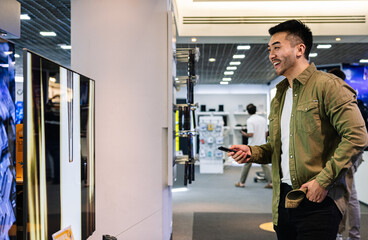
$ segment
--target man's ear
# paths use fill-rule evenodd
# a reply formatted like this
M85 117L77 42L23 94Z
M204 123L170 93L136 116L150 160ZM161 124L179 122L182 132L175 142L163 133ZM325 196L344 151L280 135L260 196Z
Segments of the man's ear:
M302 43L301 43L296 46L297 48L297 54L296 52L297 56L296 54L297 58L303 57L302 56L304 55L306 48L306 46Z

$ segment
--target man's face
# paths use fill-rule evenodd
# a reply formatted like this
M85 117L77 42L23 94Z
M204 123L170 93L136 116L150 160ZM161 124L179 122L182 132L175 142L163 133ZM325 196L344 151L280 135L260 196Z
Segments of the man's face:
M296 62L297 54L297 50L296 46L292 46L292 44L288 38L287 40L287 33L285 32L274 33L271 38L268 45L269 59L274 66L277 75L285 75L288 71L293 68Z

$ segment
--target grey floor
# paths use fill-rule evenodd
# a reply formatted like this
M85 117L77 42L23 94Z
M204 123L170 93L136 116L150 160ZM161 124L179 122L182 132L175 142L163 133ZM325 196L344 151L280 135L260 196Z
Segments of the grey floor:
M253 213L271 213L271 209L272 189L264 189L265 182L256 182L252 181L256 171L261 171L261 166L253 166L249 173L245 188L235 188L234 183L238 181L242 167L228 165L224 167L224 174L199 174L197 168L195 181L187 187L187 191L181 192L173 192L173 240L192 240L193 218L194 212L220 212ZM361 214L368 214L368 207L361 204Z

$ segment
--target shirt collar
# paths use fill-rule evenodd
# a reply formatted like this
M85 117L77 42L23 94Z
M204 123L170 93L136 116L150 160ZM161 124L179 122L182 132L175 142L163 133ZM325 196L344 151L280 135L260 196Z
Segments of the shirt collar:
M295 78L297 80L302 84L305 85L305 84L314 72L317 70L314 63L311 63L302 73ZM286 89L289 85L288 81L286 78L281 81L281 82L276 85L276 88L279 90Z
M300 75L296 77L296 81L297 79L301 84L305 85L308 80L315 71L317 70L314 63L311 63Z

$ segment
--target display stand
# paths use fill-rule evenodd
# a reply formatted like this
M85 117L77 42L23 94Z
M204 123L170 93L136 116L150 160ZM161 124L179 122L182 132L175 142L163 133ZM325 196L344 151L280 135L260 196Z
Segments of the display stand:
M223 145L224 141L224 137L223 118L220 116L206 116L200 118L199 123L199 134L200 138L199 151L200 169L200 173L223 173L223 163L224 153L217 148Z

